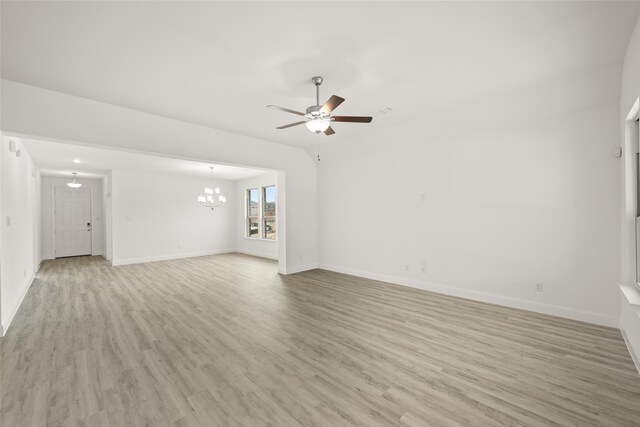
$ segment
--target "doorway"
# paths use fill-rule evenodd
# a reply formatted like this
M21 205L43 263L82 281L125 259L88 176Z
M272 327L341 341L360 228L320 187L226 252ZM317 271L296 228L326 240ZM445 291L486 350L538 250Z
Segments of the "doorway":
M87 188L80 188L74 189L66 187L54 187L54 253L56 258L64 257L90 255L92 254L92 231L91 212L92 198L91 189Z

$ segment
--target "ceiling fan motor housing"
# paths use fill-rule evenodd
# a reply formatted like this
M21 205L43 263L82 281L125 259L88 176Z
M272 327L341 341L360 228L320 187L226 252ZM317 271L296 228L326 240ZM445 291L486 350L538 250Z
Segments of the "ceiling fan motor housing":
M324 112L320 111L322 107L321 105L315 105L308 107L306 110L306 116L310 118L320 117L329 116Z

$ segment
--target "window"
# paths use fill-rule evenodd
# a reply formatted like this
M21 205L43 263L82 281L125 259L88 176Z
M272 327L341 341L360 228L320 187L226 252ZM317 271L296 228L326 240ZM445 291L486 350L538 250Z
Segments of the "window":
M275 185L246 189L246 237L250 238L270 240L276 240L277 236L276 197L276 189Z
M247 237L256 238L260 238L259 229L260 211L260 207L259 192L257 187L253 189L249 189L246 191L247 195Z
M275 240L276 236L276 191L275 186L268 186L266 187L262 187L262 193L263 207L262 211L263 215L263 230L262 235L264 239Z

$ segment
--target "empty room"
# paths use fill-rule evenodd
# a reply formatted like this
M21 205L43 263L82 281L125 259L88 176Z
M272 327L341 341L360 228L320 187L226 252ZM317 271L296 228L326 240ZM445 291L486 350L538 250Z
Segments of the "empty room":
M192 1L1 1L0 6L0 421L1 427L63 426L640 426L640 2L634 1Z

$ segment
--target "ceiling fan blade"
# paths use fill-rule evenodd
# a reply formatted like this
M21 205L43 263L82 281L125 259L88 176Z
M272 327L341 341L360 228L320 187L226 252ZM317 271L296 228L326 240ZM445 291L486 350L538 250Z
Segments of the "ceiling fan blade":
M333 116L332 115L331 120L337 122L344 122L365 123L369 123L372 121L372 117L364 116Z
M305 121L301 121L285 125L275 128L277 129L284 129L295 126L306 123L306 119Z
M321 107L320 112L322 112L326 114L329 114L343 102L344 102L344 98L334 95L332 95L330 99Z
M335 134L335 131L330 127L329 127L324 131L325 135L329 136Z
M298 115L304 116L306 114L301 112L285 108L273 105L269 105L266 107L270 108L275 109L282 111L287 112Z

